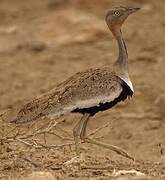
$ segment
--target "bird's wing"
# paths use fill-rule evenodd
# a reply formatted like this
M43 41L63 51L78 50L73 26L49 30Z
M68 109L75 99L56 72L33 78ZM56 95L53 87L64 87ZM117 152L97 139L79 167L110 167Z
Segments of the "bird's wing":
M102 69L90 69L86 71L77 73L65 81L60 84L55 88L48 92L24 105L21 109L17 115L16 119L14 121L18 123L27 122L39 118L43 116L58 116L74 110L78 108L80 109L87 108L99 105L99 103L111 102L121 94L122 90L122 80L116 76L113 72L106 68Z

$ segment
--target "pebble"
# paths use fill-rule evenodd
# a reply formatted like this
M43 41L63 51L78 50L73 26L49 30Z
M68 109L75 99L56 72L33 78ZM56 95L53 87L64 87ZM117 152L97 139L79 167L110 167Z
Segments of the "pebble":
M45 43L41 41L31 41L29 44L29 48L32 50L37 52L42 51L46 49L46 43Z

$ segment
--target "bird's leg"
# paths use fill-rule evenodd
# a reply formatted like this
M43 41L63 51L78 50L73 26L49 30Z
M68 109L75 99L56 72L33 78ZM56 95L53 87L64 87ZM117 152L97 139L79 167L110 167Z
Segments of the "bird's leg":
M132 157L126 152L122 149L118 147L113 145L100 142L87 137L86 136L86 129L87 125L90 115L91 114L84 114L83 118L80 121L79 126L80 124L79 129L79 135L82 140L84 140L84 142L85 142L97 145L111 150L123 156L132 160L134 160L134 158Z
M132 157L126 152L122 149L118 147L113 145L100 142L87 137L86 136L86 129L87 125L90 115L91 114L84 114L80 121L78 123L75 127L73 131L74 139L75 139L76 151L77 155L79 155L79 137L85 142L93 144L106 148L115 152L118 154L122 155L123 156L132 160L134 160L134 158Z
M89 120L90 114L86 114L88 113L84 114L83 120L84 118L83 122L80 134L80 139L84 140L86 137L86 130L87 124Z
M94 140L90 138L85 138L84 141L89 143L93 144L106 148L115 152L118 154L122 155L123 156L132 160L134 160L134 158L132 157L126 152L122 149L116 146L109 144L104 143Z
M87 122L90 116L90 114L84 114L83 116L74 128L73 130L73 134L75 143L76 153L78 155L80 154L79 145L79 141L80 137L82 140L83 138L81 138L83 136L84 137L85 133L85 129L86 129Z

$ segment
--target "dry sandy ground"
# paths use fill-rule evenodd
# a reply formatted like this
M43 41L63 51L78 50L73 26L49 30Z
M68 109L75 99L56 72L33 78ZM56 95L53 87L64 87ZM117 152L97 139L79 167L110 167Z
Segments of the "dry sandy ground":
M97 133L99 140L122 147L137 159L133 162L117 155L110 151L92 145L82 144L82 150L83 154L81 160L71 159L75 156L74 147L73 145L55 148L44 148L37 149L33 146L28 146L17 140L10 140L16 132L31 130L48 122L50 120L40 121L35 124L26 124L13 129L14 125L10 125L0 119L0 178L5 179L24 179L28 180L37 179L92 179L116 179L120 180L137 179L165 179L165 85L164 81L165 77L165 64L164 60L165 54L165 36L163 35L165 31L165 4L164 0L101 0L27 0L0 0L0 7L0 111L3 112L7 109L17 106L38 95L50 89L63 80L75 73L86 69L90 67L111 66L115 60L117 55L117 46L104 21L105 12L113 5L122 4L137 4L142 6L142 10L130 17L125 24L123 28L123 33L127 43L129 52L129 57L130 73L135 89L135 94L132 99L118 105L114 108L105 112L98 113L89 123L89 133L109 122L110 125ZM76 122L81 117L77 113L59 118L60 123L53 132L68 136L66 132L72 133L72 129ZM46 136L47 142L55 145L69 143L54 136ZM40 141L43 141L44 137L39 135Z

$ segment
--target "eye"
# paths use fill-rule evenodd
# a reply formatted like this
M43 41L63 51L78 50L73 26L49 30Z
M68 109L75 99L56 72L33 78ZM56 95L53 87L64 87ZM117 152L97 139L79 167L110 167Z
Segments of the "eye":
M114 15L116 16L120 16L120 11L116 11L118 10L114 11Z

